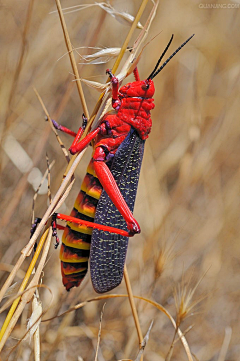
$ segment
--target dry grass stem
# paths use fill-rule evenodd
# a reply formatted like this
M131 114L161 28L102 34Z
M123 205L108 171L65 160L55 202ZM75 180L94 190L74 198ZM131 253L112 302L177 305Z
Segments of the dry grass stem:
M141 347L135 360L136 361L140 361L141 359L146 346L149 339L150 333L153 325L153 321L152 321L146 334L141 344Z
M89 118L89 114L83 91L81 84L77 66L74 55L70 39L67 28L62 10L60 1L59 0L55 0L56 2L57 7L62 27L66 45L70 59L72 67L75 77L79 95L83 110L84 113L87 118Z
M232 335L232 331L231 327L226 327L225 332L224 340L219 354L218 361L222 361L226 360L226 358L228 350Z
M33 331L34 347L34 361L40 361L41 357L40 344L40 328L39 330L40 324L40 320L42 319L39 319L39 321L35 326L35 330ZM38 317L39 318L42 313L42 307L37 290L36 289L37 296L36 293L33 297L32 304L32 308L33 314L35 319L32 319L32 321L33 325L35 321Z
M140 348L143 341L143 337L142 333L138 316L136 308L133 294L129 277L126 265L125 263L124 270L124 279L129 297L129 300L133 316L135 325L137 331L139 343Z
M105 305L103 305L100 317L100 320L99 329L97 343L95 358L95 361L97 361L98 357L98 353L100 344L101 336L102 322L104 311L104 309L106 305L106 303L103 304Z
M72 13L77 11L81 11L92 7L97 6L104 10L118 21L125 24L129 25L133 23L134 19L135 18L131 15L123 11L118 11L112 7L109 3L100 2L100 3L89 4L85 4L77 5L65 8L62 9L63 13L66 14ZM136 28L142 29L143 27L139 21ZM50 13L54 13L56 11L54 11Z
M51 129L54 133L65 157L68 163L70 162L69 154L68 153L58 133L54 127L52 123L51 118L43 101L36 88L34 88L34 91L43 109L48 121L50 125Z
M33 224L35 219L35 205L39 191L41 187L42 186L44 181L48 176L50 171L54 165L55 164L55 160L53 160L50 165L49 163L48 166L43 176L41 181L38 186L33 197L32 208L32 219L31 223Z
M85 151L84 151L77 155L77 156L70 169L58 190L51 203L44 215L36 230L28 243L21 252L26 256L24 257L28 256L32 249L32 248L36 241L49 218L55 211L59 205L63 196L65 190L68 194L69 188L67 187L71 187L72 181L70 185L67 184L71 181L71 180L74 173L77 167L83 156Z
M35 253L32 260L25 277L20 287L19 292L23 292L31 275L36 262L39 256L41 250L45 242L44 249L36 271L31 282L30 283L27 288L28 292L23 294L21 298L19 297L14 301L10 310L1 329L0 334L0 351L1 351L5 343L12 331L26 304L30 301L33 296L35 289L39 281L41 274L43 268L48 254L49 247L51 242L52 231L51 229L46 231L40 240Z

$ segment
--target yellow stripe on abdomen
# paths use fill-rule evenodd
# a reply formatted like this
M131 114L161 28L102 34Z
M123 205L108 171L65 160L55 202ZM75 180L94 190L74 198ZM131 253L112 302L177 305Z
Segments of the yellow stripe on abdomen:
M83 250L75 249L71 248L63 244L61 245L60 254L60 259L62 262L73 263L83 263L88 261L89 255L89 251L81 252ZM73 251L76 250L75 252Z
M92 228L83 225L79 225L75 223L67 222L67 226L64 231L62 239L62 243L60 253L61 267L64 287L68 290L75 286L79 286L82 280L87 272L92 230ZM73 217L91 222L94 222L97 204L102 192L102 187L95 173L92 159L87 169L87 173L81 186L81 189L77 197L72 211L70 215Z
M90 196L81 190L75 202L74 207L78 212L78 213L82 214L91 218L94 218L98 201L98 200Z

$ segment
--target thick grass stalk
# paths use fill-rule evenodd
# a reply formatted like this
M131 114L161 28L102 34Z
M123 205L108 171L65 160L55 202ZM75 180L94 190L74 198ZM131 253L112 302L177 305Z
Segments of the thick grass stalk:
M60 0L55 0L60 19L60 20L62 27L66 45L70 59L72 68L76 81L78 91L81 102L83 109L83 111L86 117L89 118L89 114L82 87L78 71L77 66L73 52L72 46L71 43L66 24L62 10Z
M136 308L133 294L130 281L128 274L127 268L125 263L124 270L124 278L127 290L129 300L136 328L138 336L139 342L139 346L141 349L141 345L143 340L143 335L141 329L137 312Z

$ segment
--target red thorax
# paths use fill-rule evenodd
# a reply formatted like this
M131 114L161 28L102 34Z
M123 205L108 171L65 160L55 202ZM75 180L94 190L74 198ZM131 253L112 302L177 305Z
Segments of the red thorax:
M139 135L142 139L146 139L150 133L152 124L150 112L154 107L153 99L152 97L155 91L153 80L149 79L151 80L137 81L127 84L120 88L119 93L120 106L118 107L118 111L117 116L124 122L130 125L138 131Z

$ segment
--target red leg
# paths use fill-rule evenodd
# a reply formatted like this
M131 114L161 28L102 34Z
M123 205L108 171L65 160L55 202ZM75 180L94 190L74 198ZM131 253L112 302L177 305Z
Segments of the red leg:
M140 76L139 75L138 68L136 67L133 72L134 76L136 81L140 81Z
M131 235L136 233L140 233L140 226L134 218L118 187L114 178L109 168L104 162L106 155L102 147L97 147L93 156L94 163L93 163L95 171L100 182L114 204L124 218L126 222Z
M55 237L57 236L56 229L61 230L65 230L66 227L59 224L57 224L56 219L60 219L66 221L67 221L81 225L84 225L88 227L105 231L122 235L127 237L131 236L128 232L120 229L91 222L77 218L70 216L58 213L55 213L53 219L52 226L54 227ZM30 239L34 233L38 223L40 223L41 219L42 218L36 218L30 232L31 234Z
M55 129L59 130L74 137L76 137L77 133L76 133L65 127L56 122L55 120L51 119L52 122L54 127L55 127Z
M123 236L128 237L132 235L133 234L130 234L126 231L120 229L91 222L70 216L58 213L57 215L56 213L56 218L81 225L85 225L88 227L101 230L106 231L113 233L119 234ZM56 227L58 229L63 230L66 228L62 226L57 224Z
M87 123L87 119L83 113L82 117L83 119L82 126L79 128L78 133L76 133L69 129L61 125L54 120L52 118L51 120L55 129L59 130L74 137L75 137L74 144L78 142L83 133L83 132L86 127Z
M74 153L80 152L94 139L101 130L101 126L100 126L91 132L83 139L78 143L79 139L81 136L81 127L79 130L76 137L73 142L69 150L71 153L72 154L76 154Z
M112 86L112 107L117 110L118 110L121 104L121 100L120 102L118 95L119 83L117 77L116 78L108 68L106 71L106 73L110 75L109 76L111 80Z

